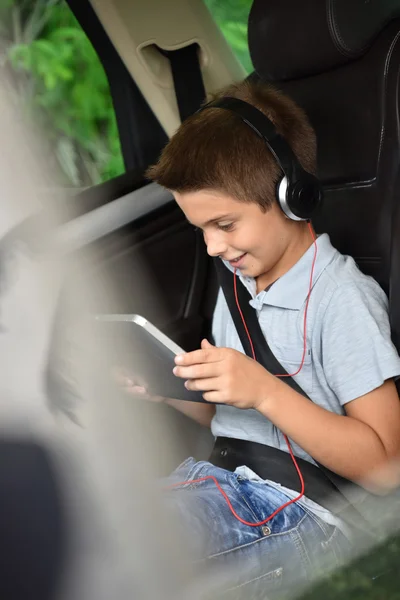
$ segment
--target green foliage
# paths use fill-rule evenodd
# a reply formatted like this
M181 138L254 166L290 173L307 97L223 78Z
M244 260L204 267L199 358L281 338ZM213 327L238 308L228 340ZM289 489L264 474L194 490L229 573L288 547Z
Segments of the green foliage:
M25 110L45 133L50 155L54 154L57 162L63 173L66 184L78 186L92 185L119 175L124 169L115 117L107 79L101 64L91 44L65 2L61 0L30 2L7 0L10 21L17 24L7 46L6 57L16 76L19 97L23 99Z
M250 10L252 4L252 0L204 0L207 7L230 45L247 73L253 72L253 68L248 48L247 35L247 23Z
M0 7L0 63L10 67L14 76L17 100L22 102L25 113L45 134L49 166L60 171L66 185L79 186L89 186L114 177L123 172L124 168L116 122L107 79L101 64L92 46L64 0L2 0ZM247 44L247 20L252 0L205 0L207 6L247 72L252 70Z

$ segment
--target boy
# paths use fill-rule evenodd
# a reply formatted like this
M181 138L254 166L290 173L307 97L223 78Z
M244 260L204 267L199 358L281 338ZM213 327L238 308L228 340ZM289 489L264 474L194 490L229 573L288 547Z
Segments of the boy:
M221 258L228 269L237 273L251 294L260 325L275 356L311 398L312 403L245 355L222 292L218 295L213 321L214 346L204 339L199 350L177 357L174 374L185 379L187 388L202 391L209 404L194 404L167 399L168 403L210 428L216 437L233 438L289 451L282 431L291 439L294 455L312 463L314 459L341 476L369 487L379 485L390 489L399 483L393 475L379 476L389 461L400 456L400 406L393 378L400 376L400 360L390 338L386 297L375 281L360 272L352 259L334 250L326 233L316 240L308 222L288 219L276 200L276 186L283 173L263 140L233 112L211 107L188 118L166 146L157 164L149 169L148 176L171 191L190 223L202 230L209 255ZM171 489L172 500L200 558L216 565L246 564L246 573L232 572L230 586L244 595L261 593L268 596L275 589L300 584L321 567L338 564L348 548L347 529L340 519L305 496L280 510L281 506L298 497L298 493L280 485L280 481L266 480L243 464L233 472L207 462L188 459L172 474L168 484L197 480L189 486L184 484ZM217 97L235 97L255 106L268 117L289 144L306 172L316 172L316 137L304 113L294 102L269 86L245 82L223 90ZM232 506L228 505L220 489L226 493ZM308 324L303 328L306 308ZM309 296L310 273L313 287ZM277 510L275 518L265 520ZM307 351L302 360L304 343Z

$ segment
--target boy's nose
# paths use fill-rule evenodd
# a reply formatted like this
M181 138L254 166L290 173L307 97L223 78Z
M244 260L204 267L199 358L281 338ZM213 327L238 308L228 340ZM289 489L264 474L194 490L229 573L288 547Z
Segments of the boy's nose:
M212 236L205 236L205 241L207 248L207 252L211 257L215 257L223 255L226 253L227 245L222 239L217 237Z

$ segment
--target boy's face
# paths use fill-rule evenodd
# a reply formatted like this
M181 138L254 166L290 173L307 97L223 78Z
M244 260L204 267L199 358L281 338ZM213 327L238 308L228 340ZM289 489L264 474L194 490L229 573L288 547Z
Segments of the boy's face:
M304 228L297 223L286 218L276 202L267 212L263 212L258 204L240 202L227 195L210 190L182 193L173 192L175 199L189 221L196 227L202 229L209 256L218 256L240 270L244 276L256 278L268 274L280 276L285 263L285 257L297 248Z

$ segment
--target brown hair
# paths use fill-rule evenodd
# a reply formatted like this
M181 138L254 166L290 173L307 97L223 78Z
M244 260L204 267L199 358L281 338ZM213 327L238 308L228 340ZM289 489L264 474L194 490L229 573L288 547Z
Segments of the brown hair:
M217 108L211 108L193 115L185 120L162 151L159 161L147 170L146 176L168 189L181 193L198 191L207 189L225 193L239 201L248 202L257 202L263 211L271 207L275 197L275 188L281 171L266 144L235 114L230 111ZM215 95L213 99L229 96L241 99L253 105L263 112L274 124L277 130L289 143L301 164L307 171L315 173L316 163L316 141L314 132L303 110L292 100L270 85L245 81L238 84L231 85Z

